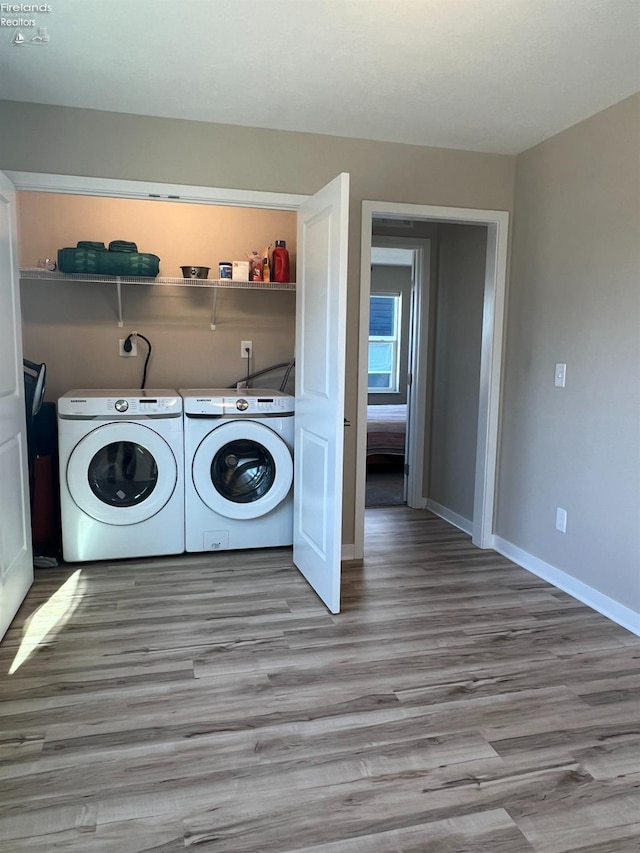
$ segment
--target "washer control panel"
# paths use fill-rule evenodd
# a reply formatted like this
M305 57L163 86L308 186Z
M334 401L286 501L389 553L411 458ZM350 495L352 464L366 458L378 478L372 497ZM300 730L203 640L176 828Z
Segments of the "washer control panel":
M69 392L58 400L58 412L60 417L99 418L117 419L121 417L129 418L138 417L167 417L180 416L182 412L182 398L175 392L165 390L155 391L138 391L132 390L122 391L107 389L105 390L76 390Z

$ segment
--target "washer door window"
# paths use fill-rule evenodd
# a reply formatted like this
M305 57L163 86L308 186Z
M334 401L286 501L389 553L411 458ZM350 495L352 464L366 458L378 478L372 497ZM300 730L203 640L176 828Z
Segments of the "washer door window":
M231 519L253 519L264 515L276 507L288 496L293 480L293 465L290 451L280 436L264 425L249 421L233 421L216 428L201 442L194 456L192 472L195 488L203 502L214 512Z
M89 485L93 493L105 504L122 508L135 506L148 498L156 487L158 478L158 468L155 458L147 448L137 443L129 441L114 441L100 449L93 457L89 465L88 474Z
M72 498L81 510L98 521L115 525L135 524L151 518L165 506L175 490L178 478L177 462L170 446L157 432L139 423L119 422L104 425L87 434L74 448L67 465L67 485Z

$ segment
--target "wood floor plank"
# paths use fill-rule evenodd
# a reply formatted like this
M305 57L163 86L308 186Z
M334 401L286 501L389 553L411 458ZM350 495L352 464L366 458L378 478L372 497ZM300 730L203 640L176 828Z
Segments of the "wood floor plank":
M292 565L290 548L82 564L37 571L36 581L0 648L0 853L151 853L174 853L191 847L223 853L638 853L640 840L640 640L492 551L477 551L465 534L428 513L400 507L367 512L367 555L363 565L350 565L343 571L343 613L330 615ZM78 581L64 619L41 637L16 670L24 638L42 619L51 596L73 577Z
M493 853L525 853L534 849L503 810L494 810L441 821L436 821L416 826L348 839L294 850L290 853L425 853L476 853L482 849Z
M614 790L603 791L597 799L588 791L582 796L577 796L545 808L543 813L518 815L514 820L539 853L563 853L580 849L580 845L608 844L613 852L635 843L635 850L640 849L640 791Z

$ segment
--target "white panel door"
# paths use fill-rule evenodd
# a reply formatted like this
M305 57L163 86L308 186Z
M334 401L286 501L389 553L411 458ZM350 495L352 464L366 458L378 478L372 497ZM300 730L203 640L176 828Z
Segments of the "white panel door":
M294 465L294 562L331 612L339 612L340 604L344 407L349 176L341 174L301 206L298 215L297 243L296 348L296 399Z
M15 192L12 184L4 174L0 173L0 639L6 631L33 581L33 564L31 539L23 373L20 306L18 286L17 239L15 208Z

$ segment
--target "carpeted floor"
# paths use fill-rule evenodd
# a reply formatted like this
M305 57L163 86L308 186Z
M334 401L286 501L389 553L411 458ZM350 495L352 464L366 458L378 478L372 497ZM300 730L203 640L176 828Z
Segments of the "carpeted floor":
M367 470L365 506L370 507L381 506L379 507L402 505L406 503L403 496L404 480L403 466L404 460L394 463L369 466Z

